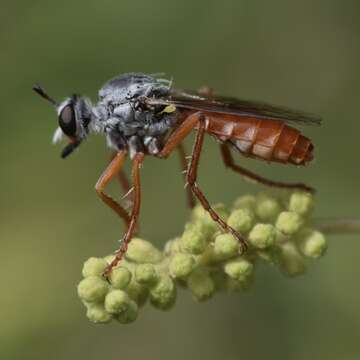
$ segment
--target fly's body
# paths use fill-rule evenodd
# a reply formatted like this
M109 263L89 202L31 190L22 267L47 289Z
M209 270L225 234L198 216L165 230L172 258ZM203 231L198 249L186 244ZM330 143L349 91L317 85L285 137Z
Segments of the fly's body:
M178 149L180 154L187 184L189 204L193 206L195 196L212 218L225 231L230 233L238 239L242 250L246 250L247 246L246 240L217 215L196 183L198 165L205 133L214 137L220 144L222 156L226 166L246 177L269 186L284 188L296 188L312 192L310 187L300 183L292 184L268 180L235 164L229 148L234 148L245 156L287 164L304 165L313 159L313 143L291 124L319 124L321 120L311 115L286 108L256 102L216 96L209 90L196 93L174 89L170 81L143 74L132 73L119 76L105 83L99 92L98 102L93 106L87 97L73 95L59 104L39 86L33 87L36 92L56 106L59 120L59 126L54 135L54 142L58 142L64 135L70 140L62 152L63 159L72 153L86 138L92 132L105 134L108 146L114 151L113 159L96 184L96 190L102 200L110 207L125 221L127 228L121 247L117 250L115 258L106 271L105 276L121 260L135 231L140 209L140 166L146 155L167 158L174 149ZM132 174L134 183L133 208L130 216L121 205L103 192L110 179L118 174L125 191L129 190L122 169L124 161L128 154L133 161ZM187 162L182 144L187 135L194 129L197 133L191 160Z
M127 74L115 78L105 83L99 92L99 101L93 106L88 98L78 95L74 95L61 103L57 108L60 124L54 136L54 141L58 142L64 134L73 137L72 144L79 143L85 139L90 132L105 133L109 147L116 151L127 149L132 157L138 152L143 152L155 156L162 148L165 136L176 124L178 120L174 111L172 112L166 111L166 105L148 106L140 101L149 97L153 99L168 97L170 88L167 80L160 81L150 76L142 74ZM75 117L75 125L72 130L61 124L62 114L70 113L69 107L72 107ZM63 157L69 155L70 151L63 151Z
M259 119L245 116L240 117L235 115L213 114L208 114L209 122L206 131L214 136L221 142L227 143L244 155L250 157L268 161L284 163L284 164L303 165L312 160L313 156L313 145L311 141L300 133L300 131L280 121Z
M165 135L176 125L177 121L176 114L163 111L166 106L145 106L141 101L146 98L161 98L169 96L169 87L149 76L136 74L129 74L124 76L115 78L106 83L99 91L99 101L94 110L94 122L95 128L105 132L109 146L115 150L129 149L131 157L138 152L143 152L152 155L158 154L164 143Z

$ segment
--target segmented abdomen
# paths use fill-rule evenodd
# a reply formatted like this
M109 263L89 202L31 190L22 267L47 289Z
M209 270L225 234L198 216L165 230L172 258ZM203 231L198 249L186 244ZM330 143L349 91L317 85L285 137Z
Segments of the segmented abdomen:
M217 136L220 140L229 142L234 146L242 153L247 156L258 158L269 161L273 161L298 165L303 165L313 159L313 145L311 141L300 133L297 129L291 127L280 121L264 119L259 119L252 117L218 114L216 113L208 113L206 117L208 121L206 131Z

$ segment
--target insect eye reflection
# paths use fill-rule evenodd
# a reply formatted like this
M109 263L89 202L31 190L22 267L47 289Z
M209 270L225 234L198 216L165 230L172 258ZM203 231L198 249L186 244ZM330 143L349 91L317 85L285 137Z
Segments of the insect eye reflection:
M59 115L59 125L62 130L66 135L70 136L74 136L76 132L76 123L75 112L72 104L69 104L64 107L61 111Z

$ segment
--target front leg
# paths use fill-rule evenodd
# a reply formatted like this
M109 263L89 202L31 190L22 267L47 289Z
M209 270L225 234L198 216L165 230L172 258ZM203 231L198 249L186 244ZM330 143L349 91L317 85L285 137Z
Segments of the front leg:
M130 218L126 210L118 203L112 198L108 195L104 193L105 188L115 175L116 175L120 172L122 168L127 155L127 150L122 150L115 155L110 163L106 169L100 177L95 186L95 189L101 200L111 208L118 214L120 218L124 220L125 224L128 226L130 222Z
M187 175L187 181L190 187L194 194L198 199L203 207L209 214L214 221L219 224L224 231L229 233L233 235L239 242L242 248L242 252L246 252L248 245L246 241L236 230L231 227L223 220L219 216L212 208L209 203L205 196L201 190L198 186L196 182L197 178L197 171L202 148L206 127L206 116L200 112L196 114L198 118L199 124L195 142L193 149L191 160L189 168Z
M115 257L105 270L103 276L108 277L112 270L121 260L125 254L136 229L137 224L140 210L141 198L140 168L145 156L144 153L136 153L133 159L132 172L133 181L134 185L134 201L131 215L129 223L128 228L122 240L119 249L115 253Z
M117 175L117 178L120 185L123 191L123 198L121 199L128 199L129 204L132 204L132 188L130 184L129 180L124 169L120 169L120 170ZM110 162L115 158L117 153L113 151L110 158ZM128 209L128 208L127 204L123 207Z

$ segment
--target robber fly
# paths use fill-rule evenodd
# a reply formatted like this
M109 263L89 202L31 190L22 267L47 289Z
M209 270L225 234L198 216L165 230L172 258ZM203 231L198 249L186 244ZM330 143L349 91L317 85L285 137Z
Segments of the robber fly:
M212 208L197 183L197 171L205 134L209 134L219 142L222 157L226 166L245 177L265 185L287 189L298 189L309 191L314 189L300 183L286 183L269 180L247 170L234 163L230 149L234 149L248 157L286 164L304 165L313 159L313 143L290 125L295 124L320 124L320 118L305 113L263 103L216 96L208 88L198 92L184 91L173 88L171 81L140 73L131 73L116 77L106 82L99 92L99 100L94 106L86 96L73 95L59 104L38 85L32 87L38 94L49 101L56 107L59 125L54 135L54 142L58 142L64 135L69 139L61 155L63 159L71 154L92 132L105 134L108 146L115 151L114 157L97 182L95 189L100 198L125 221L127 228L119 249L115 253L115 257L103 274L107 276L123 257L137 227L141 201L140 168L147 154L163 159L168 157L176 148L179 152L187 184L189 204L194 206L194 195L214 221L226 232L230 233L239 240L239 250L246 251L247 241L223 220ZM133 207L130 215L123 207L104 192L105 188L112 178L120 174L125 188L126 184L122 170L124 162L128 155L132 159L133 197ZM194 129L197 133L191 157L188 163L182 142Z

